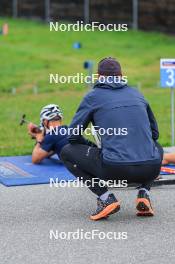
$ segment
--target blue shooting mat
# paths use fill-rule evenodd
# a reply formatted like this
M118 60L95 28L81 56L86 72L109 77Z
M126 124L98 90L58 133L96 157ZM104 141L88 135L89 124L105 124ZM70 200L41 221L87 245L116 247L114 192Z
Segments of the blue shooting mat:
M46 184L50 183L50 179L53 179L54 182L60 182L61 180L68 181L72 181L76 179L65 167L57 157L56 155L51 158L46 159L40 164L32 164L31 156L16 156L14 157L0 157L0 183L6 186L12 186L29 185L42 184Z
M43 160L41 164L32 164L31 156L17 156L13 157L0 157L0 183L6 186L19 186L26 185L45 184L49 184L51 179L56 183L62 180L67 181L74 181L76 178L70 173L56 156L54 156L51 158ZM169 176L170 179L173 179L173 175L165 172L161 172L160 175L162 175L165 180ZM175 169L175 165L168 165L164 167L166 167Z

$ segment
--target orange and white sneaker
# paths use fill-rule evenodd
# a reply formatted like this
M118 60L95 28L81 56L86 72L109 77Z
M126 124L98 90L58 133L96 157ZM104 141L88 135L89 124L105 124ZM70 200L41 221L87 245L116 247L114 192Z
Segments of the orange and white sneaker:
M109 194L107 199L104 201L103 201L99 198L97 198L97 208L95 212L90 217L90 219L95 221L106 218L110 215L115 213L119 211L120 209L120 204L119 202L114 195L115 194Z
M152 206L151 207L151 202L149 196L145 190L141 189L138 193L138 195L136 201L137 216L154 216L154 212Z

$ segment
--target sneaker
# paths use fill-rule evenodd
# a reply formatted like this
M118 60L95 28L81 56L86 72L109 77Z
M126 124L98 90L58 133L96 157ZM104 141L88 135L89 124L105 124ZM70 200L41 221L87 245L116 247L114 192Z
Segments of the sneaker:
M145 190L140 190L138 193L137 199L136 202L137 216L154 216L154 212L152 207L151 204L149 196Z
M115 197L114 194L109 194L107 199L104 201L103 201L99 198L97 198L97 208L95 213L90 216L90 219L93 220L99 220L105 218L106 218L111 214L118 212L120 209L120 204Z

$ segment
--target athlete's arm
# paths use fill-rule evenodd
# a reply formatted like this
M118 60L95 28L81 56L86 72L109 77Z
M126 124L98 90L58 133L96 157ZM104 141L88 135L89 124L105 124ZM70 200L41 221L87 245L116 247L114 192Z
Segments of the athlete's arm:
M163 157L162 164L163 165L165 165L171 163L175 163L175 153L165 153Z
M55 152L52 151L48 152L44 150L41 148L41 144L39 143L37 143L34 148L32 154L32 163L37 164L39 163L44 159L50 156Z
M75 128L79 130L79 133L76 133L72 132L72 133L69 137L69 141L71 144L76 143L80 143L78 142L82 141L82 132L86 129L88 125L91 121L92 119L92 115L93 111L89 96L88 95L84 97L73 119L71 123L70 127L74 129Z
M157 122L153 113L150 106L149 105L148 103L147 107L147 111L149 119L152 132L152 136L153 140L158 140L159 136L159 132Z
M44 159L50 156L54 153L53 149L52 151L53 145L51 141L51 138L43 135L42 133L39 133L35 135L37 143L36 144L33 150L32 155L32 163L37 164L41 162Z

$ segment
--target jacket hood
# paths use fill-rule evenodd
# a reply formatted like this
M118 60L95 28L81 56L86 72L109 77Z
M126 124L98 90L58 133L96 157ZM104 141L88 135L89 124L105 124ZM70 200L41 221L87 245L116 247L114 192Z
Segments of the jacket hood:
M93 88L96 89L94 88L110 89L120 89L125 87L126 85L127 87L127 82L122 80L117 79L117 76L112 76L104 77L104 75L102 79L98 79L95 83Z

